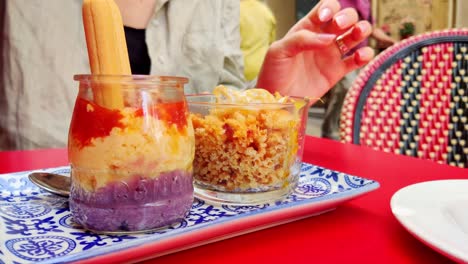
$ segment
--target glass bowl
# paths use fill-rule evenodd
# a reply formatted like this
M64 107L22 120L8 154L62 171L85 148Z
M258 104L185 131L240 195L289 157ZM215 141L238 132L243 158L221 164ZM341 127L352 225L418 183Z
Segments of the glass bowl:
M208 201L240 205L255 204L274 201L282 198L287 195L297 186L302 160L304 137L308 113L309 99L293 97L282 103L219 103L216 96L212 94L199 94L197 95L186 95L195 135L194 182L195 196Z

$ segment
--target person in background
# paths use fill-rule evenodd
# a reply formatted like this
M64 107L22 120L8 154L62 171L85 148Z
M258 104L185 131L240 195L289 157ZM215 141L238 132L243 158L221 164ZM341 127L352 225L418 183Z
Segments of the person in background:
M5 38L2 44L2 80L0 103L1 110L0 121L0 149L19 149L61 147L66 145L68 128L78 85L72 81L73 74L89 72L89 68L81 15L81 1L50 0L46 2L39 0L6 0L3 29ZM144 28L151 74L188 76L191 80L186 87L186 93L210 92L219 83L243 90L242 55L240 48L239 17L239 0L145 0L139 1L127 0L126 4L132 3L132 11L120 3L124 25L134 29ZM351 29L351 33L341 40L341 44L352 48L370 35L372 28L368 21L358 21L357 11L350 9L340 10L340 4L335 0L323 0L305 17L296 23L283 38L272 43L267 52L255 86L285 95L304 96L319 98L347 73L360 67L372 59L373 51L368 47L362 47L344 59L336 42L337 36ZM143 24L132 24L130 17L146 17ZM142 11L152 5L147 17ZM138 51L131 61L142 55Z
M322 137L338 140L339 138L339 129L340 115L344 100L348 90L352 85L360 70L354 70L343 77L329 92L325 107L325 114L321 129L321 133ZM352 8L356 10L360 20L365 20L374 25L374 20L371 13L371 0L339 0L342 8L347 9ZM381 28L373 27L371 37L375 38L384 48L392 45L397 42L385 33ZM368 41L367 39L362 42L350 52L351 54L354 50L368 45ZM341 18L337 17L337 22L339 23Z
M260 70L265 55L271 43L276 40L276 20L274 15L266 4L257 0L240 0L240 23L241 49L243 53L244 61L244 75L249 87L253 87L256 82L256 78Z
M144 74L180 76L189 77L189 82L186 86L186 93L198 93L211 91L215 86L221 84L233 88L244 88L245 82L242 71L243 67L243 58L240 48L239 21L239 14L240 10L239 1L231 0L218 1L214 0L193 0L189 1L181 0L115 0L120 9L125 27L132 73L140 66L141 62L150 64L143 68L150 71L142 72ZM145 45L148 49L145 55Z
M205 79L213 75L218 78L218 83L205 85L193 84L186 89L186 93L201 92L210 92L218 84L228 85L242 90L245 86L239 82L244 74L238 72L239 67L227 67L231 65L242 65L242 55L238 56L240 52L240 32L239 28L240 10L240 1L226 0L193 0L189 2L194 5L190 8L185 0L142 0L137 3L133 0L116 0L122 14L124 25L128 27L142 27L134 23L135 19L149 17L144 14L151 10L149 20L142 20L146 26L146 39L151 60L151 74L181 75L196 79ZM374 56L371 48L362 46L355 50L346 58L342 58L342 54L336 43L337 36L349 31L351 33L341 40L342 44L352 49L371 34L372 28L368 21L359 21L357 12L353 9L342 9L338 0L322 0L309 14L294 25L284 37L272 43L267 51L255 86L285 95L319 98L349 71L356 69L367 63ZM168 72L165 68L169 65L155 63L154 58L166 57L177 62ZM217 66L232 70L219 73ZM213 12L218 9L229 11L218 15ZM194 41L196 48L186 50L185 45L194 45ZM203 73L214 68L218 70L207 75ZM181 39L171 37L172 30L176 36L183 35ZM190 63L197 62L189 67L182 62L186 60ZM221 32L222 39L214 38L215 34ZM160 47L171 46L168 52ZM201 15L203 11L210 11L209 15ZM220 59L214 59L219 53L223 54ZM196 70L196 75L187 70ZM219 64L213 64L209 62L214 60ZM194 40L187 44L187 39Z
M81 12L82 0L5 0L3 4L3 38L2 46L0 95L0 150L62 147L66 146L68 129L79 84L73 81L73 75L90 72ZM138 74L172 75L189 77L190 81L185 87L185 93L198 93L211 91L215 86L221 84L234 88L243 88L245 84L243 76L243 60L240 48L239 21L239 0L114 0L120 7L125 26L132 72Z

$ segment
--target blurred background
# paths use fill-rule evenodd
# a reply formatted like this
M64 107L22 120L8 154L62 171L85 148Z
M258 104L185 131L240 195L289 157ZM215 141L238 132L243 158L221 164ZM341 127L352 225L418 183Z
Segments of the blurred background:
M0 150L54 147L62 147L66 145L66 135L76 93L75 84L71 78L75 73L88 71L88 60L81 20L81 0L0 0L0 26L2 30L0 76ZM294 24L308 13L320 0L240 0L240 20L237 20L237 5L229 15L233 17L223 17L234 27L239 25L240 36L233 36L232 46L240 43L239 49L230 53L236 61L234 69L240 85L243 85L240 60L244 60L245 87L255 87L258 73L269 45L274 41L283 37ZM354 4L364 11L366 18L360 18L371 21L385 38L370 38L370 44L378 53L402 39L425 32L448 28L457 28L468 27L468 0L338 0L349 5ZM334 127L331 131L336 134L341 105L333 103L334 93L328 93L310 109L307 134L337 139L337 137L324 132L324 127L327 123ZM165 12L155 12L150 24L154 29L158 28L159 19L166 19ZM345 83L345 78L340 81L343 91L338 102L342 102L347 89L351 86L349 82ZM174 1L148 0L168 4L173 2L185 7L189 2L185 0ZM218 5L216 0L199 0L200 6ZM180 12L173 12L173 19L179 21ZM191 51L205 48L209 45L205 43ZM194 18L202 18L199 13L194 13ZM226 2L236 6L237 1ZM334 116L328 115L332 108ZM386 38L393 41L384 43ZM336 85L332 91L338 90ZM162 32L165 27L159 27ZM243 56L239 56L242 50Z
M415 27L415 34L440 29L455 27L468 27L468 16L463 16L463 12L468 12L468 1L464 0L372 0L372 13L377 25L389 32L389 34L396 38L400 38L399 31L401 25L407 20L413 20ZM277 38L281 38L297 20L303 17L313 7L320 1L318 0L263 0L272 10L277 20Z

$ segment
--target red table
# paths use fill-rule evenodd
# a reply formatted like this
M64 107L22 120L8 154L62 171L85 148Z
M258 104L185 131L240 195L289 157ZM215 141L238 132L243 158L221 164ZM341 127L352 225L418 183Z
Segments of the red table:
M228 239L149 260L148 263L316 263L374 263L378 262L395 263L446 263L451 261L425 245L408 233L397 221L390 211L390 197L401 188L414 183L440 179L459 179L468 178L468 170L453 167L419 159L380 152L363 147L307 136L304 157L306 162L358 176L378 181L382 185L379 189L345 204L331 212L321 215ZM65 149L52 149L48 150L0 152L0 173L65 165L67 161Z

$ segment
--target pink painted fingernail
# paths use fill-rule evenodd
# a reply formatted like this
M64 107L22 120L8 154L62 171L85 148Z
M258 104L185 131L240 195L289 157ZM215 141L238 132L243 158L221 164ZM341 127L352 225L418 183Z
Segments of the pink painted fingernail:
M324 7L326 8L322 8L319 13L319 18L321 22L325 22L331 19L332 17L332 13L330 9L331 8Z
M363 34L366 34L369 30L369 29L368 25L362 23L358 23L355 27L352 32L352 38L355 40L360 40Z
M340 15L336 17L335 16L335 21L338 26L338 27L343 28L347 26L347 19L345 15Z

